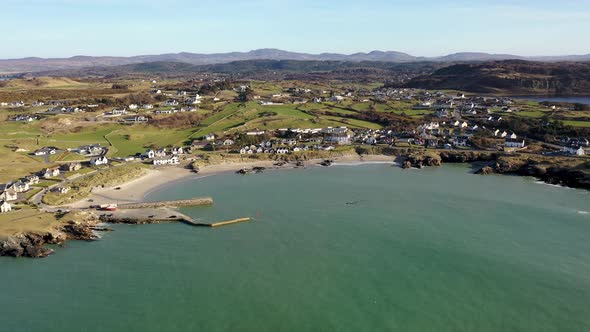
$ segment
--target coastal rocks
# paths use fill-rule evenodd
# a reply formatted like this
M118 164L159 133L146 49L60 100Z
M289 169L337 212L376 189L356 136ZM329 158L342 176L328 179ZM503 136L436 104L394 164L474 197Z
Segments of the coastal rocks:
M522 158L511 156L504 156L498 158L494 164L482 168L475 173L480 174L511 174L523 176L529 176L534 177L544 182L549 184L565 186L575 188L579 188L590 189L590 174L582 170L570 167L562 166L556 166L557 162L553 160L544 160L530 157L526 158Z
M255 174L262 173L262 172L267 169L264 167L254 167L250 169L248 168L243 168L237 171L236 170L236 174L246 175L247 174Z
M489 166L485 166L476 172L476 174L487 175L496 173L495 172L493 168Z
M46 247L47 244L61 244L68 240L93 240L97 238L93 231L99 221L97 216L92 213L84 212L66 214L61 218L67 220L57 229L42 233L35 233L17 234L6 239L0 242L0 256L25 257L38 258L45 257L53 253L52 249Z
M332 165L333 161L334 160L327 160L329 159L325 160L319 163L322 166L328 167Z
M243 168L241 169L237 171L236 170L236 174L242 174L240 175L250 174L251 172L251 171L245 168Z
M440 166L442 163L440 156L436 154L429 154L415 153L407 156L405 160L402 163L402 168L406 169L411 168L422 168L426 166L430 167L435 166Z
M93 227L87 224L82 224L74 222L71 222L63 227L63 231L67 234L67 240L73 240L92 241L97 239L98 237L94 232Z
M257 167L253 167L252 170L254 173L261 173L265 170L267 169L265 167L261 167L259 166Z
M25 257L40 258L45 257L53 253L54 250L44 247L44 244L54 236L48 234L44 235L34 234L20 234L22 235L17 235L0 242L0 256Z

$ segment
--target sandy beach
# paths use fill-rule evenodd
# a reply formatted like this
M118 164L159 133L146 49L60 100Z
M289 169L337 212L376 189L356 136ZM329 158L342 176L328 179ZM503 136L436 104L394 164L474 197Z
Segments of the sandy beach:
M252 162L222 163L200 168L199 173L195 173L188 169L181 167L168 167L150 170L143 176L121 185L110 187L100 188L93 190L92 195L86 199L67 205L71 208L87 208L92 205L109 204L113 203L118 204L143 202L148 194L165 186L172 185L177 182L191 180L226 173L232 173L244 168L260 167L271 168L290 168L296 166L293 164L286 164L281 167L275 166L276 161L256 161ZM364 156L354 155L345 156L334 158L334 164L347 164L352 163L356 164L382 162L393 162L394 157L381 155L368 155ZM305 161L305 165L316 165L322 161L322 159Z

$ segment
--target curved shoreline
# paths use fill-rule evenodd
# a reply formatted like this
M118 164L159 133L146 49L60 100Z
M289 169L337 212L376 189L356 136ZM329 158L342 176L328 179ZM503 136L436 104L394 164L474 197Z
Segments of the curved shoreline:
M251 162L224 163L202 167L198 174L186 168L178 167L167 167L153 170L149 170L147 174L139 178L117 186L97 189L93 191L90 196L80 201L72 203L66 206L73 209L88 208L92 205L108 204L113 203L140 203L146 201L147 196L155 192L176 184L183 181L200 179L206 177L233 173L243 168L262 167L273 169L282 169L295 168L295 164L287 164L284 166L275 166L276 161L255 161ZM340 164L344 165L351 164L359 165L375 163L389 163L394 164L395 156L375 155L364 156L356 155L350 155L334 158L334 165ZM322 159L309 160L305 162L306 166L313 165L320 163Z

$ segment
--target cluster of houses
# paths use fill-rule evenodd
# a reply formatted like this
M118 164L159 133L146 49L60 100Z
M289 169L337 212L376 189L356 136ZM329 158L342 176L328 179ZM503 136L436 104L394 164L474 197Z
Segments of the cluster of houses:
M26 105L24 101L15 101L11 102L0 102L0 107L8 107L12 108L23 107Z
M32 186L39 183L39 176L35 175L31 175L13 183L0 184L0 213L10 212L12 209L12 202L19 201L19 194L28 192Z
M585 147L586 148L590 146L590 142L585 138L576 138L564 137L559 141L564 145L563 152L567 154L581 156L586 155Z
M12 209L12 204L22 198L19 194L27 193L29 191L36 185L40 183L40 179L51 179L59 176L63 172L73 172L82 169L82 164L78 162L74 162L44 169L37 174L33 174L25 177L15 182L4 184L0 184L0 212L10 212ZM53 191L61 193L66 193L71 189L67 187L58 187L53 189Z
M147 159L151 159L154 166L177 165L180 163L180 156L185 154L185 149L182 147L174 147L170 149L162 148L164 149L149 149L142 155Z
M100 144L90 144L88 145L83 145L79 147L73 149L69 149L70 152L73 152L82 155L87 156L91 156L102 155L106 153L106 148L101 146Z
M52 115L63 114L73 114L78 113L83 111L84 110L78 107L53 107L48 109L45 113L46 114Z
M22 115L18 115L9 119L10 121L17 122L32 122L40 119L39 118L38 116L23 114Z
M240 154L276 154L280 155L289 154L295 152L299 152L313 150L330 150L334 149L334 146L320 145L315 145L311 146L305 145L297 145L297 141L293 139L285 140L265 141L255 145L250 145L242 147L239 151Z
M429 147L440 147L441 143L444 148L461 147L466 147L470 145L471 138L480 130L486 128L475 124L470 124L466 121L456 120L451 120L449 123L445 122L434 122L426 123L417 127L413 134L418 136L416 140L411 143L422 145ZM524 139L519 139L515 133L510 133L496 129L491 132L493 138L504 139L504 148L511 149L521 149L527 146Z

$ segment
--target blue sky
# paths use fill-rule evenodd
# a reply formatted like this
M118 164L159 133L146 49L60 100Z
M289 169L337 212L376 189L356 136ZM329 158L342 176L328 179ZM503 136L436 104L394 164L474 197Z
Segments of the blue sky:
M77 55L114 55L121 56L183 52L208 53L250 50L260 48L279 48L284 50L315 53L328 52L350 53L375 50L396 50L416 55L433 56L464 51L475 51L529 55L590 54L590 0L553 1L541 0L510 1L506 0L482 1L446 0L323 0L128 0L1 0L0 39L0 58L17 58L30 56L49 57L63 57Z

